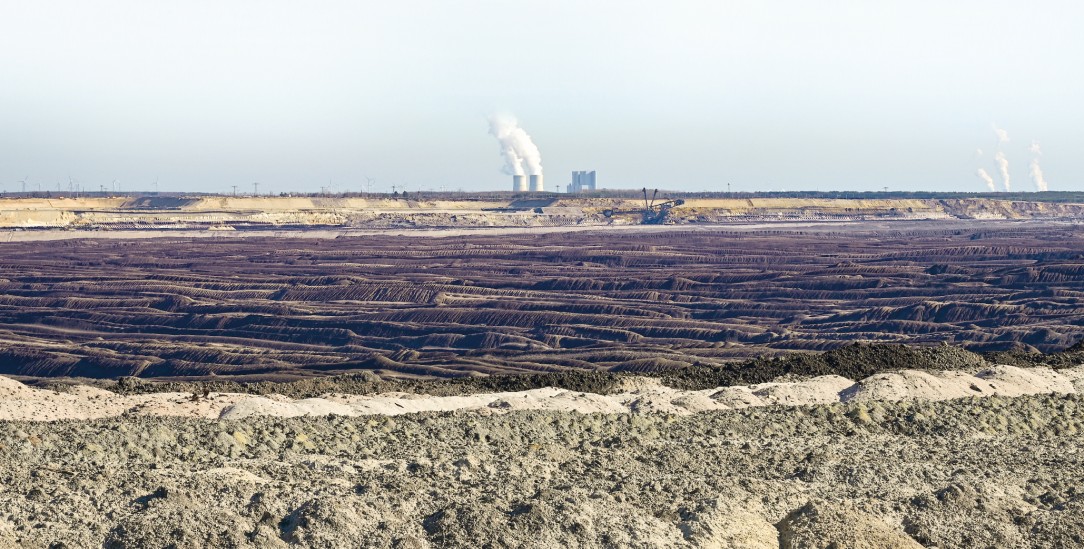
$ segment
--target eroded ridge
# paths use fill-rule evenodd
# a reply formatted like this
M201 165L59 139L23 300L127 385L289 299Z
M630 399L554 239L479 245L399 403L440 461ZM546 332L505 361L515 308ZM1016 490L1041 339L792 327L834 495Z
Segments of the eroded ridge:
M122 416L167 416L230 420L256 416L292 417L303 416L394 416L427 412L463 412L487 415L522 410L548 410L566 412L617 414L658 413L684 415L702 412L768 406L803 406L849 402L937 401L964 398L1011 397L1038 394L1074 394L1084 381L1084 366L1054 370L1047 368L1024 368L1002 365L972 373L953 370L932 371L910 370L879 373L856 382L838 375L825 375L799 380L687 390L668 387L658 378L630 376L620 378L607 395L553 387L546 387L521 391L473 393L440 396L402 393L353 394L333 393L298 399L276 394L147 392L140 394L118 394L99 388L75 385L62 392L30 387L0 376L0 420L41 421L101 419Z

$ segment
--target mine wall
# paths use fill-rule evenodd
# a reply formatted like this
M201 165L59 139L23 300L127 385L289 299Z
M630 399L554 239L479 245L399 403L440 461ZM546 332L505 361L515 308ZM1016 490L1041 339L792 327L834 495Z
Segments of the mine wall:
M628 199L559 197L535 200L420 200L312 197L215 197L23 198L0 198L0 228L123 229L171 228L198 229L240 227L329 227L382 228L511 227L639 224L641 220L636 213L644 207L643 201ZM785 198L713 199L689 199L681 206L673 209L668 222L678 224L787 221L824 222L879 220L982 219L991 220L1038 219L1084 219L1084 204L990 199L845 199ZM606 217L606 209L627 214Z

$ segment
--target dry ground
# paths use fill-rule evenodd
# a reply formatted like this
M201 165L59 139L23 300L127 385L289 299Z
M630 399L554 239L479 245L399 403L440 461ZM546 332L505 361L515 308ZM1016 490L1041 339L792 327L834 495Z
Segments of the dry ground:
M1078 433L1084 428L1084 403L1076 394L925 402L873 402L706 412L683 417L665 414L587 414L553 411L516 411L488 416L444 412L394 417L250 417L238 420L133 417L71 422L0 422L0 547L568 547L1075 547L1084 541L1084 505L1080 489L1084 476Z
M49 243L11 242L0 245L0 373L23 376L237 377L241 379L284 379L363 370L404 377L601 370L637 372L720 366L731 360L785 351L830 349L853 341L928 343L953 342L979 352L1017 348L1051 351L1074 344L1084 318L1084 232L1077 225L1048 223L937 225L922 222L846 227L747 229L665 227L655 231L592 231L447 237L376 235L322 239L284 236L213 240L185 238L64 240Z

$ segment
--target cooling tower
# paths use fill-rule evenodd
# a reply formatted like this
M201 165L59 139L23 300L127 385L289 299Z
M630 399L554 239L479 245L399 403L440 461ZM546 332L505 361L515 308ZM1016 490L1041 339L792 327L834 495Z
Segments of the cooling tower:
M526 179L524 175L513 175L513 192L527 192L528 188Z
M536 175L529 175L530 184L530 188L531 192L544 192L543 179L541 173Z

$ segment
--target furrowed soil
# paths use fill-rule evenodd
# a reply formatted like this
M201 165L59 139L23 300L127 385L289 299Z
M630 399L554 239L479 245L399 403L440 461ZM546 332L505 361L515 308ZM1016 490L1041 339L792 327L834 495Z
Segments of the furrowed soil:
M181 380L285 381L369 371L386 380L508 375L568 376L590 384L588 372L671 373L691 387L755 382L787 372L769 362L737 373L731 363L757 357L835 349L856 342L928 344L951 343L975 353L999 352L1005 361L1033 362L1035 353L1060 350L1078 342L1084 315L1084 229L1072 223L1030 221L1017 223L869 223L858 226L740 228L672 226L652 229L502 234L467 233L452 237L382 235L304 238L290 235L213 239L188 237L83 239L0 243L0 373L28 380L56 377L114 378L121 376ZM901 361L935 365L947 357L917 354ZM812 359L801 371L826 367ZM854 380L869 373L857 371L846 374Z
M0 439L0 548L274 547L730 547L734 548L1075 547L1084 545L1084 329L1084 206L1077 195L1044 200L990 198L690 197L665 227L638 227L637 199L564 197L422 200L304 197L129 197L0 199L0 332Z

